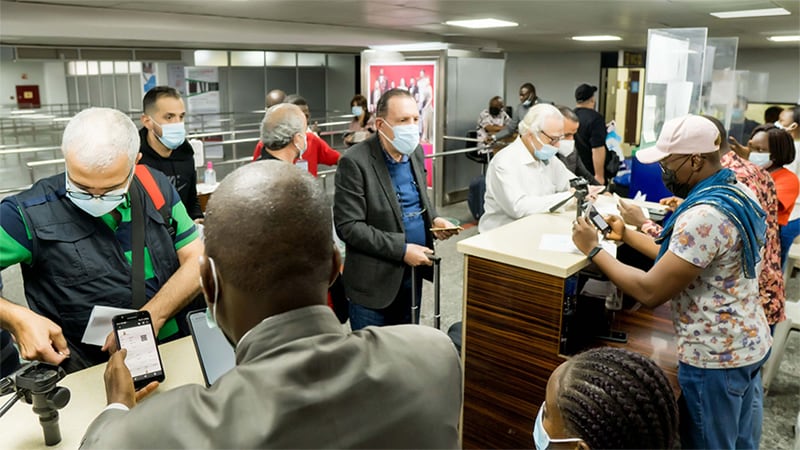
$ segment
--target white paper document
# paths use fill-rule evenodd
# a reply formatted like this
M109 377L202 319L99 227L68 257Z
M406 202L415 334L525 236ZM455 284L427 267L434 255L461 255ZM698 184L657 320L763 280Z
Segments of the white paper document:
M103 346L109 333L113 332L112 323L112 318L117 315L133 312L137 311L133 309L118 308L105 306L94 306L91 313L88 324L81 341L83 343L92 345Z
M542 250L566 253L571 253L579 255L583 255L573 243L571 235L551 234L542 234L539 249ZM615 243L610 241L600 241L600 246L614 256L616 259L617 247Z

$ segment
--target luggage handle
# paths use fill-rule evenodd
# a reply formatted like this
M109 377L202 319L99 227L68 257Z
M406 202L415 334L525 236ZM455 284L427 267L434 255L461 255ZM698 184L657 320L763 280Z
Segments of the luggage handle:
M434 314L433 321L435 329L440 329L441 316L440 305L440 269L441 257L434 254L427 254L427 256L433 264L434 303ZM412 281L411 308L411 323L417 324L419 320L419 312L421 300L416 298L417 286L416 267L412 267L412 271L411 275Z

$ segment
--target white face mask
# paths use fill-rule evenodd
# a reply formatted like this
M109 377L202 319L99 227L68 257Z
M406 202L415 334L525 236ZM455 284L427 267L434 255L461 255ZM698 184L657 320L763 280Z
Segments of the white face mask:
M218 328L218 324L216 318L216 312L218 301L219 284L216 272L215 265L213 258L207 256L214 281L214 294L212 307L206 309L206 320L209 328ZM202 275L200 281L201 289L205 296L205 289L203 285ZM208 298L205 303L209 303Z
M559 142L558 153L565 157L567 157L574 152L575 142L576 141L563 139Z
M299 153L297 157L300 159L307 150L308 144L308 138L306 133L302 133L303 140L303 144L302 148L295 145Z
M100 217L112 211L118 206L125 201L126 197L133 175L133 169L125 187L110 191L98 196L89 193L74 186L70 180L68 175L65 171L67 197L75 206L94 217Z
M545 406L544 401L538 412L533 431L534 444L537 450L546 450L551 443L564 443L581 442L583 439L578 438L554 439L550 438L543 424L543 411Z
M770 153L755 152L751 152L749 156L749 161L758 166L766 169L773 163L770 159Z

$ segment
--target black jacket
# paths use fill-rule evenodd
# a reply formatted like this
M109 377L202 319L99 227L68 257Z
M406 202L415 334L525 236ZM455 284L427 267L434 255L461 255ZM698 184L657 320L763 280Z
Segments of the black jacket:
M164 173L178 192L190 218L195 219L203 217L196 191L197 177L197 171L194 164L194 152L190 144L186 140L172 152L168 158L161 157L149 144L147 140L148 129L143 127L139 132L141 141L140 150L142 157L139 162Z
M343 279L347 296L351 302L374 309L382 309L391 304L400 288L406 266L403 260L406 246L401 207L383 155L383 151L377 134L349 148L339 161L335 177L335 189L333 209L336 231L346 246ZM438 216L427 195L423 150L419 145L410 157L412 170L419 190L421 204L425 208L424 219L426 230L431 227L431 221ZM430 231L426 231L426 246L433 249L433 236ZM423 277L430 279L432 273L429 266L421 267Z
M84 366L101 363L109 358L99 347L80 343L94 305L132 308L131 267L114 232L101 219L92 217L79 209L66 196L65 177L62 173L38 181L28 190L4 200L16 202L31 234L33 252L31 264L21 264L25 293L30 309L60 325L74 357L72 369L84 368L75 361L81 361ZM178 270L180 263L166 223L142 187L133 182L130 189L140 191L146 209L145 232L145 244L150 255L158 289ZM168 181L161 173L151 172L168 205L175 201Z

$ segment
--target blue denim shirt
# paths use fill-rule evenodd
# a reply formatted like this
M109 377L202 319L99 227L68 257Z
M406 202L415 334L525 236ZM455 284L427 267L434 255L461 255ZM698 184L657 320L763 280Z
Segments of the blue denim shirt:
M423 217L424 210L420 199L419 188L414 178L410 161L408 156L404 155L399 162L394 159L384 151L383 154L402 212L403 225L405 229L405 239L406 243L411 243L425 246L426 240L425 225Z

